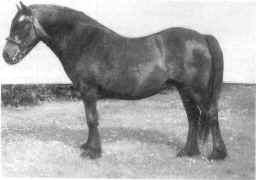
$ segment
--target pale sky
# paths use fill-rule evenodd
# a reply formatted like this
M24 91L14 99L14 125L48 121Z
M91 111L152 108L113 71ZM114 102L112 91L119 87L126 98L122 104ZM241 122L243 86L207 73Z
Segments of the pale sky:
M224 53L224 61L225 65L224 78L224 82L233 82L256 83L254 70L256 69L256 1L245 2L245 1L236 2L229 1L223 2L195 1L191 2L181 1L159 0L60 0L23 0L26 5L43 3L48 4L57 4L70 7L82 11L116 32L126 36L133 36L137 37L151 34L169 27L178 26L185 27L197 30L202 33L214 35L219 41ZM41 43L36 46L24 60L18 64L13 66L8 65L3 61L2 54L0 57L0 74L2 83L69 83L70 81L65 74L59 61L51 51L43 44ZM1 55L5 39L8 35L11 22L16 12L16 0L2 0L0 8L0 49Z

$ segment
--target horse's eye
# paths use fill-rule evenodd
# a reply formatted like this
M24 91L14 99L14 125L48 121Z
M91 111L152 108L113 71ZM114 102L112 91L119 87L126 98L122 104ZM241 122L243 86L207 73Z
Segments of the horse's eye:
M24 31L28 31L30 28L30 23L28 22L24 22L26 21L18 23L15 29L16 29L20 32Z
M18 36L21 38L19 39L24 39L30 32L31 28L31 24L27 22L20 22L16 24L13 30L13 34Z
M18 25L18 28L23 28L29 23L25 21L21 21L23 22L20 22L16 25Z
M23 29L25 24L27 24L23 22L19 22L17 23L13 26L13 30L15 31L19 31Z

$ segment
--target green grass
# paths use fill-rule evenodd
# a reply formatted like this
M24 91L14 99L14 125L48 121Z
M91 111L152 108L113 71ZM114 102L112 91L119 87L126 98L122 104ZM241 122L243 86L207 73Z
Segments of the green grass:
M220 105L220 122L223 135L228 150L229 156L226 160L217 162L209 162L205 157L211 152L211 143L201 146L202 155L192 158L177 158L176 154L184 145L187 133L187 122L186 115L178 95L176 92L158 95L139 101L124 101L108 100L100 101L98 105L100 117L100 128L103 152L102 157L96 161L81 158L79 146L87 140L87 130L83 106L80 101L70 101L46 102L38 106L30 107L2 107L2 169L3 175L11 177L87 177L94 178L98 177L109 178L152 178L227 179L253 179L254 175L255 139L254 133L255 129L254 118L254 97L256 88L252 86L245 86L231 85L225 87L221 96Z

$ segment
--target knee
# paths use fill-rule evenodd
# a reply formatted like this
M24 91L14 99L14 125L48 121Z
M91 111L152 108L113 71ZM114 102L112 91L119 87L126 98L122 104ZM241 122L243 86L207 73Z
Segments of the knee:
M98 119L96 114L92 115L94 114L89 113L87 116L87 122L88 126L92 127L97 126L98 126Z
M97 120L94 121L88 120L87 119L87 123L88 127L97 127L99 124Z

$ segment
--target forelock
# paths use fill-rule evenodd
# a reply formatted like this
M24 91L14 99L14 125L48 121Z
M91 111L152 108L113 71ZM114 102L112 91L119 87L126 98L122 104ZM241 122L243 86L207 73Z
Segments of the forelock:
M13 23L18 23L23 21L29 19L29 16L23 13L21 9L20 11L18 11L16 15L13 20L14 20Z
M25 15L21 15L18 19L17 21L20 22L24 21L27 17Z

